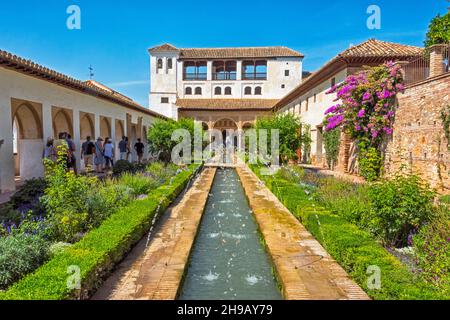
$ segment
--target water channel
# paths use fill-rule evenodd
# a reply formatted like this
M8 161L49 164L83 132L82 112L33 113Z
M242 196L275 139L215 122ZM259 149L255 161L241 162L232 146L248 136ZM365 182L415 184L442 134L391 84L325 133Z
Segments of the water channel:
M185 277L179 299L200 300L232 300L236 299L249 300L273 300L282 298L272 271L272 266L259 237L258 229L242 187L239 177L234 169L219 169L217 171L205 211L191 255L189 268Z

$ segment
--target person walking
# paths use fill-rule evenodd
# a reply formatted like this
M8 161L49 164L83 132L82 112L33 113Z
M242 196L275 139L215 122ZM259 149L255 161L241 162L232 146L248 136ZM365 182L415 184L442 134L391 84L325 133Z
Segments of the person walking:
M136 144L135 142L134 148L136 151L138 159L138 160L139 165L142 161L142 157L143 159L145 145L142 143L140 138L138 138Z
M108 172L114 165L114 159L113 161L114 155L114 147L112 143L111 139L107 139L104 147L105 167L105 168Z
M96 167L96 172L99 173L103 173L104 156L103 149L103 139L100 137L98 137L96 143L95 141L95 146L94 163Z
M72 137L70 134L66 133L66 141L68 145L69 156L70 158L68 166L69 170L71 167L76 175L77 173L76 157L75 155L76 149L75 144L72 139Z
M46 146L44 148L43 155L43 159L48 159L54 162L56 162L57 158L57 154L56 149L54 146L54 139L51 137L50 136L47 140Z
M127 160L128 154L128 146L127 139L124 135L118 145L118 146L120 154L120 160Z
M95 144L91 141L91 137L87 135L86 140L82 145L81 152L81 158L79 158L84 160L85 170L89 169L87 168L89 167L93 167L94 163L93 164L93 159L95 152L95 148L96 150Z

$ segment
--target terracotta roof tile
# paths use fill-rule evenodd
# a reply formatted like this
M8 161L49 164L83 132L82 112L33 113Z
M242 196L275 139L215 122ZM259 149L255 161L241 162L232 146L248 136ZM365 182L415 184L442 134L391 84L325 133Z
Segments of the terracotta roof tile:
M180 109L201 110L271 110L278 101L277 99L177 99L176 104Z
M160 52L175 51L179 51L179 49L172 45L168 43L165 43L165 44L151 48L148 50L151 52Z
M348 49L338 55L342 57L366 57L377 56L390 57L415 56L423 54L423 48L407 45L382 41L373 39L369 39L369 40Z
M223 48L186 48L180 49L180 58L185 59L196 59L200 58L204 59L227 58L258 58L281 57L305 57L301 53L286 47L278 46L273 47L245 47Z
M158 117L165 118L165 117L144 107L127 97L105 86L93 81L81 81L45 67L2 50L0 50L0 66L12 70L50 82L73 89L82 93L90 95L95 97L102 98L129 108L146 113L153 116Z

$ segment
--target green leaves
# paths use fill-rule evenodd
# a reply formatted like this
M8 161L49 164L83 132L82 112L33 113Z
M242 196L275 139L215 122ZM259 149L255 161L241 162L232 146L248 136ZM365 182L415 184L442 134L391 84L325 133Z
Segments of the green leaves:
M450 43L450 12L449 12L442 16L439 14L434 18L432 20L429 27L427 34L426 33L425 47L429 47L436 44L443 44Z
M259 137L259 130L267 130L267 140L269 144L271 140L271 130L279 129L279 143L280 157L283 162L287 160L296 160L297 158L296 151L301 148L302 143L308 143L307 138L301 135L301 123L299 118L291 114L279 114L275 116L264 118L259 118L256 123L256 130ZM270 150L269 146L267 150Z

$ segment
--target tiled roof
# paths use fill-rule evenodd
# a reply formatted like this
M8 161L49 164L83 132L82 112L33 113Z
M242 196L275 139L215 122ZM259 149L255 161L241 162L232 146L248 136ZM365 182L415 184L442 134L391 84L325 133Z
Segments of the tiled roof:
M344 69L350 64L354 67L362 67L365 65L379 65L389 60L400 61L400 60L407 61L422 56L424 52L423 48L395 43L388 42L372 39L370 39L360 44L352 47L340 53L315 72L308 77L300 84L284 97L275 105L274 110L279 110L298 97L304 94L339 71Z
M135 110L157 117L165 118L165 117L144 107L127 97L95 81L81 81L58 72L17 56L5 51L0 50L0 66L24 74L63 86L81 92L81 93L104 99Z
M151 52L160 52L175 51L179 51L179 49L172 45L168 43L165 43L165 44L151 48L151 49L148 50Z
M177 99L176 104L180 109L201 110L271 110L278 101L277 99Z
M196 59L200 58L204 59L227 58L258 58L281 57L304 57L304 55L287 47L278 46L274 47L245 47L223 48L184 48L180 50L180 58L185 59Z
M369 40L348 49L338 55L342 57L369 57L373 56L394 57L403 57L414 56L419 55L423 53L423 48L407 45L382 41L374 39L369 39Z
M148 49L151 53L155 52L172 51L180 51L180 59L207 59L224 58L222 59L231 58L259 58L282 57L305 57L301 53L286 47L281 46L265 47L240 47L218 48L177 48L170 44L166 44Z

